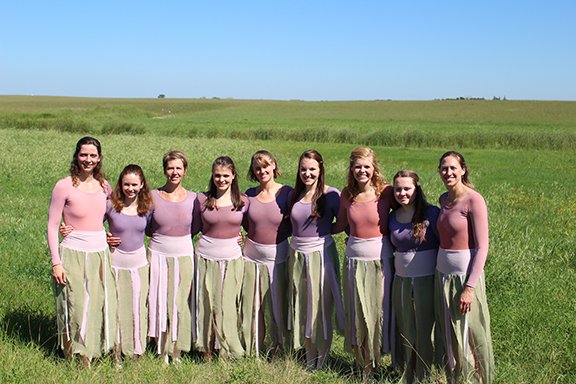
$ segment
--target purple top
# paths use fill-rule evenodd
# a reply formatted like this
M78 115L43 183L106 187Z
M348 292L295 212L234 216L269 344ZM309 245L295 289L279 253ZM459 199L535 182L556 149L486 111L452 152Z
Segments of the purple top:
M196 193L187 190L187 197L183 201L177 202L173 202L163 199L159 194L159 190L155 189L151 191L153 199L154 207L152 211L148 233L157 233L168 236L183 236L190 235L192 230L192 224L194 204L196 197Z
M425 229L426 232L424 241L418 244L412 235L412 223L401 223L396 220L396 211L391 212L389 216L389 222L390 238L391 242L397 251L401 252L416 251L420 251L432 249L437 249L439 246L439 237L436 229L436 225L440 210L437 206L429 205L426 212Z
M244 223L244 227L247 232L247 237L259 244L280 244L289 237L291 232L289 219L286 217L290 203L289 196L292 189L291 187L284 185L278 190L275 200L267 203L260 202L257 197L258 191L258 187L248 189L245 193L248 197L250 204L247 217Z
M113 236L121 238L121 243L118 247L119 250L126 252L134 251L140 249L144 244L145 229L150 219L151 211L148 211L144 216L136 215L127 215L114 209L110 200L108 200L105 218L108 219L109 229Z
M333 187L329 187L327 191L324 195L326 199L325 204L325 212L323 216L318 219L310 217L312 203L304 203L299 200L297 200L292 208L290 216L292 227L292 235L300 237L323 237L331 234L333 220L338 215L340 196L340 191Z
M243 195L241 196L242 200L245 204L241 210L235 210L233 205L222 207L216 209L208 210L204 205L207 199L206 193L199 193L196 200L201 221L201 229L202 234L212 238L226 239L238 237L244 217L250 204L247 197Z

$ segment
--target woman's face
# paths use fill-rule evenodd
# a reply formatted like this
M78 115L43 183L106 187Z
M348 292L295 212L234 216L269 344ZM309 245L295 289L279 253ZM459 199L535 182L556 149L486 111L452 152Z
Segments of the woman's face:
M394 181L394 187L393 185L395 199L401 206L406 207L414 203L416 195L416 187L412 178L408 177L397 177Z
M214 184L218 191L222 192L226 192L230 187L235 177L232 171L229 167L221 166L215 166L212 171L212 179Z
M351 168L353 175L354 179L360 184L365 184L370 182L372 178L374 172L374 168L372 160L368 158L359 158L354 161Z
M320 174L320 166L317 160L308 158L304 158L300 161L299 170L299 176L301 180L307 188L315 187L318 181Z
M276 166L269 158L266 166L264 162L255 161L252 166L252 170L254 174L260 183L264 183L274 179L274 173Z
M77 163L81 171L85 173L92 173L97 165L101 159L96 146L92 144L85 144L81 146L77 156Z
M186 173L186 170L183 164L182 160L178 159L168 160L164 173L166 177L168 182L174 185L180 185Z
M122 183L121 187L124 197L128 199L133 199L137 198L138 194L143 187L143 183L139 176L133 173L126 173L122 178Z
M448 156L442 160L440 164L439 171L440 176L444 184L448 188L452 188L457 185L461 182L466 170L461 167L460 161L456 157L452 156Z

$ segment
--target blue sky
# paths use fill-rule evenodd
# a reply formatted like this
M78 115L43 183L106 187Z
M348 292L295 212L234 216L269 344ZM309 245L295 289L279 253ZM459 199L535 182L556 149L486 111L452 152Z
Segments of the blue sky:
M406 100L427 100L436 98L505 96L509 99L576 100L576 1L489 0L483 1L364 1L316 0L264 1L131 1L53 1L0 0L0 94L22 94L105 97L155 97L159 94L183 98L212 97L248 99L359 100L385 99Z

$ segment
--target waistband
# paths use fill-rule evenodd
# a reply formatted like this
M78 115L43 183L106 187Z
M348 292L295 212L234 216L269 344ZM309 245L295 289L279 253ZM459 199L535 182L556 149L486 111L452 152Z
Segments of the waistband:
M209 237L204 235L202 235L198 241L197 246L197 255L205 259L213 261L223 261L236 259L242 256L242 251L237 241L237 237L222 239Z
M161 253L170 256L190 256L194 254L194 248L191 237L190 235L180 236L168 236L154 233L150 241L149 247L151 251Z
M304 237L292 236L290 246L293 250L304 253L311 253L316 251L320 251L329 246L333 243L333 239L331 235L320 237Z
M143 246L137 250L131 251L123 251L117 248L115 250L111 255L111 263L114 268L125 269L133 269L140 268L148 264L145 247Z
M247 238L244 247L244 258L255 263L266 264L271 263L278 264L286 262L288 258L289 248L288 240L285 240L278 244L262 244L255 242L249 238Z
M447 275L466 275L472 260L477 250L463 249L465 250L447 250L439 247L438 253L436 269L440 272Z
M66 248L86 252L96 252L101 251L107 248L106 235L104 230L100 231L80 231L74 230L64 238L60 244L60 245Z
M347 241L345 253L348 258L352 260L372 261L381 259L385 257L390 257L383 254L386 249L386 243L389 243L386 237L382 237L382 236L366 239L353 236L349 236Z
M438 249L430 249L428 250L400 252L396 251L394 262L396 275L403 277L417 277L433 275L436 269Z

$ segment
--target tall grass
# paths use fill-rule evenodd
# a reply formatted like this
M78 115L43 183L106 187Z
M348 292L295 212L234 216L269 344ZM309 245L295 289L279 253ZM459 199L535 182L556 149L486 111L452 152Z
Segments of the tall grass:
M576 246L576 195L571 182L576 179L576 155L573 151L477 149L463 150L470 167L471 178L488 202L490 221L490 251L486 269L486 276L497 369L497 383L576 383L576 337L574 317L576 310L575 250ZM45 235L47 212L51 191L57 179L66 176L74 146L80 134L93 133L89 131L74 133L29 128L25 129L0 129L0 193L2 197L0 222L0 382L21 382L33 379L49 382L173 382L192 381L240 383L272 382L287 383L359 382L362 378L352 375L353 358L342 350L342 338L336 337L328 371L310 374L304 371L296 356L269 362L248 358L233 362L202 363L196 355L186 356L183 366L163 368L150 351L142 359L126 362L124 370L116 372L110 359L100 360L90 372L63 360L56 349L53 300L50 285L50 267ZM303 150L314 147L325 157L328 183L339 188L344 185L349 152L357 144L350 142L345 144L227 138L178 137L127 133L98 135L103 145L105 168L109 180L113 182L125 163L138 163L143 167L152 185L157 186L163 182L161 156L167 150L177 148L184 150L190 157L190 169L185 180L186 187L196 191L207 189L211 161L219 155L229 155L236 161L241 175L246 173L251 153L264 147L276 154L283 172L280 182L294 184L298 157ZM388 179L400 168L413 168L419 173L430 201L435 201L444 189L436 173L438 158L444 149L408 148L373 145ZM389 368L390 359L386 356L377 372L379 380L393 382L398 378ZM251 184L241 176L241 188L246 189ZM343 251L343 238L337 237L339 250Z
M107 99L0 96L0 128L17 129L43 129L67 132L88 131L101 134L149 134L166 137L234 138L244 140L254 140L347 143L371 145L439 148L437 147L576 150L576 102L492 101L479 100L402 102L385 101L343 102L261 101L257 100L153 99Z

